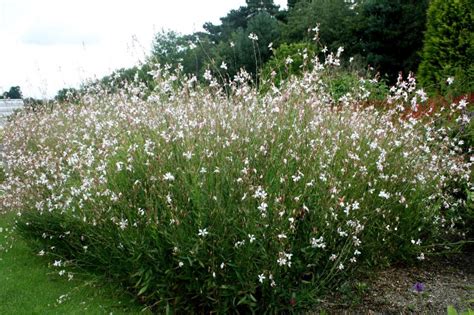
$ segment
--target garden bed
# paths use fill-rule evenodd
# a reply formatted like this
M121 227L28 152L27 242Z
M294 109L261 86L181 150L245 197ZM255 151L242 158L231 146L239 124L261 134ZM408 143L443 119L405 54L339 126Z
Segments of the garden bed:
M371 278L359 283L360 291L354 290L345 293L337 292L328 296L323 300L318 312L323 311L333 314L349 313L353 312L367 314L396 314L416 312L434 314L445 314L449 305L455 307L458 311L472 309L474 305L474 253L470 252L464 252L446 257L434 257L417 266L394 266L374 274ZM418 282L418 289L424 289L418 293L415 286Z

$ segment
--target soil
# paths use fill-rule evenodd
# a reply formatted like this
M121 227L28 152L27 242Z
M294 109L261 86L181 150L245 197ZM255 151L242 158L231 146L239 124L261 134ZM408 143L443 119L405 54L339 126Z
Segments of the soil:
M406 267L397 266L378 272L372 277L363 282L364 286L360 293L353 293L348 301L347 294L335 293L325 299L317 313L321 310L331 314L446 314L448 305L454 306L458 312L465 311L469 308L474 309L474 253L471 251L453 256L432 258L417 266ZM417 292L413 286L417 283L421 283L423 287L421 292Z

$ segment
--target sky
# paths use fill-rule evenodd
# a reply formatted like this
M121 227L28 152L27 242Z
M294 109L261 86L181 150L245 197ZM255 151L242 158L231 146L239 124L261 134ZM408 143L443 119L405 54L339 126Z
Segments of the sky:
M52 98L60 88L77 87L85 80L99 78L117 69L137 65L151 50L154 34L162 30L172 30L185 34L202 30L202 25L207 22L219 23L219 19L232 9L245 5L245 0L54 0L0 0L0 93L8 91L11 86L20 86L24 97ZM275 0L275 4L285 7L287 0Z

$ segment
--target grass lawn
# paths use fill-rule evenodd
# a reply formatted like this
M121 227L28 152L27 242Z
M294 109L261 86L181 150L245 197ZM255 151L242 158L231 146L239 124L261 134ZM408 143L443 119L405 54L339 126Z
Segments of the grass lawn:
M143 307L133 302L132 298L110 287L99 284L97 280L84 276L75 275L71 281L67 281L67 276L59 277L58 271L48 266L48 258L36 256L24 241L15 236L14 244L11 249L5 250L11 242L9 237L10 233L6 229L10 229L14 218L12 214L0 214L0 314L132 314L139 313Z

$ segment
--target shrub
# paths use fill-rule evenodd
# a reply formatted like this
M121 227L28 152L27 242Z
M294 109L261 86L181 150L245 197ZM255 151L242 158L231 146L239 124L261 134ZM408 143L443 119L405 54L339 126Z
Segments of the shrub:
M388 93L388 88L384 83L376 79L368 80L363 78L369 73L363 73L349 62L350 66L343 69L339 67L341 63L341 55L344 50L341 46L336 54L330 53L321 53L321 57L316 54L317 49L321 45L318 40L314 44L307 43L285 44L280 45L274 52L273 57L266 63L261 72L261 82L260 91L265 94L272 88L279 88L283 82L287 82L289 78L294 77L301 78L303 74L312 71L315 65L320 68L316 71L321 71L320 79L330 97L332 103L346 102L356 96L360 100L384 100ZM326 69L319 61L320 57L325 58L328 66ZM314 37L318 39L318 33Z
M455 228L459 222L458 210L465 202L454 197L451 184L464 185L469 182L469 164L460 159L458 144L450 141L443 128L435 128L432 123L401 117L406 100L414 94L413 82L402 82L392 90L392 109L385 111L370 106L357 108L364 95L349 95L336 107L321 71L335 61L315 65L299 79L290 79L280 88L261 95L247 83L251 75L242 73L226 85L226 92L208 72L209 87L196 86L195 81L161 69L153 70L157 88L145 101L138 87L130 86L116 95L92 88L79 106L58 105L48 112L22 113L7 128L6 161L9 165L2 207L20 211L18 229L24 236L41 241L53 255L106 275L134 293L140 300L156 310L170 312L282 312L312 308L321 294L362 269L390 262L420 260L437 244L458 233Z
M269 61L264 66L261 71L261 78L265 87L268 91L269 85L273 84L278 87L281 85L281 82L286 80L291 76L301 76L303 72L308 71L312 64L310 61L315 55L315 45L306 43L297 43L293 44L283 44L273 51L273 55Z
M474 3L469 0L435 0L430 3L428 13L427 30L425 34L424 45L422 56L422 61L419 67L418 74L421 83L426 87L436 91L440 91L440 85L449 77L460 73L466 78L457 81L466 81L467 86L462 92L472 92L472 89L468 89L474 80L471 63L474 58ZM466 71L469 67L470 71Z

